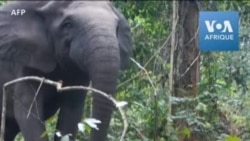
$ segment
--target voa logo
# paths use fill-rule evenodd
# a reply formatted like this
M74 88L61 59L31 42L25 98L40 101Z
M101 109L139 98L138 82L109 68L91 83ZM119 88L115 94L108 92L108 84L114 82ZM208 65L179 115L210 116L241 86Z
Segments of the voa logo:
M211 20L205 20L205 25L209 34L206 34L205 36L205 40L234 40L234 37L233 32L234 32L230 21L229 20L225 20L222 22L218 22L215 20L209 21Z
M226 11L222 12L218 11L200 11L199 14L199 47L201 51L234 51L239 49L239 12L235 11Z

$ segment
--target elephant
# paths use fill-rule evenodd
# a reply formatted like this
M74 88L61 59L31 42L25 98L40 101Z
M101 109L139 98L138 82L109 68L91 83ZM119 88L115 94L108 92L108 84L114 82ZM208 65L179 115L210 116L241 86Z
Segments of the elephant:
M14 79L27 76L37 76L55 81L59 81L63 82L63 86L69 86L80 85L87 86L91 83L92 87L102 91L112 96L115 96L119 76L123 71L129 67L132 50L131 28L124 15L107 0L97 1L76 1L10 1L0 7L0 82L1 88L7 82ZM41 83L31 80L19 82L7 89L7 106L4 141L12 141L20 131L26 141L48 141L48 136L41 136L45 131L45 121L59 111L56 129L63 135L71 134L70 140L76 140L77 125L82 119L84 112L84 103L86 95L86 91L75 90L58 93L55 87L43 84L36 97L35 105L31 107L31 115L27 118L28 110ZM93 94L92 113L92 117L101 121L98 125L99 130L92 129L90 134L89 141L106 141L109 127L115 105L106 98L94 92ZM58 141L62 138L55 135L54 140ZM1 93L1 106L2 104L2 91Z

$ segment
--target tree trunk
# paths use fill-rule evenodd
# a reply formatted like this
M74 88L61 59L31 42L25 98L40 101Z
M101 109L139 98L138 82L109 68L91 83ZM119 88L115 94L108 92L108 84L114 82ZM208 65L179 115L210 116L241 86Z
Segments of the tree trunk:
M173 69L172 77L173 81L172 92L172 96L177 97L193 97L197 96L197 84L199 80L199 61L198 38L198 19L199 11L198 6L196 1L178 1L178 26L179 24L175 37L176 37L175 41L177 45L175 52L174 50ZM194 132L192 132L192 127L190 127L184 119L180 119L174 121L175 128L179 129L178 133L181 133L178 135L179 141L198 141L203 140ZM184 109L187 107L179 104L180 105L176 106L178 105L172 107L172 115L176 115L176 112L180 109ZM191 131L190 137L183 135L183 131L187 129Z

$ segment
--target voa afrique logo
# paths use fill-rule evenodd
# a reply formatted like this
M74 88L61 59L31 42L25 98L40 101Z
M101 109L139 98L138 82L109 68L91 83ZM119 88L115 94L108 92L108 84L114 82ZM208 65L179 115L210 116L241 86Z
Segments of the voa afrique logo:
M234 11L218 12L220 11L201 11L199 14L199 47L201 51L223 51L238 50L238 36L239 28L238 30L239 18L239 13Z
M207 29L209 33L205 36L205 40L234 40L234 35L229 33L233 33L233 29L231 24L229 20L222 21L224 22L222 23L215 21L217 20L208 21L210 20L205 20L205 24ZM215 32L215 30L218 30L219 32L219 34Z

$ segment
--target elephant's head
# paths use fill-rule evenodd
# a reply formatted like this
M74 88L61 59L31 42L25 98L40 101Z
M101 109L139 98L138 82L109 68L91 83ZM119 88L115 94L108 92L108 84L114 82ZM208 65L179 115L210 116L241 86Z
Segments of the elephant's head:
M64 63L69 61L73 61L79 67L84 70L90 67L95 64L108 66L114 63L119 63L120 68L123 69L128 65L129 59L131 52L130 29L127 22L121 13L120 13L107 1L81 1L69 2L50 2L44 6L39 9L39 11L46 19L49 32L52 37L55 49L55 53L57 60L63 64Z
M129 25L123 15L113 7L109 1L53 1L49 2L45 1L35 2L23 2L10 4L4 7L4 11L0 11L1 19L5 19L6 22L0 22L1 39L0 46L0 57L11 60L14 60L24 65L46 72L51 72L55 67L56 63L65 63L63 59L72 61L79 67L84 70L89 61L94 59L105 60L105 55L116 55L114 60L119 61L120 68L123 69L128 65L129 59L132 53L132 49ZM23 15L10 16L12 11L17 9L25 9L26 13ZM90 56L101 56L96 58L94 58Z
M24 66L36 69L46 73L52 72L58 64L63 68L68 69L72 66L76 67L85 72L88 72L93 85L96 88L111 94L115 94L116 81L119 69L124 69L128 66L129 58L132 53L132 49L130 32L130 28L126 20L122 14L113 7L109 1L56 1L49 2L45 1L37 2L32 2L20 2L6 5L0 13L0 17L4 22L0 22L0 58L14 61L19 63ZM107 128L110 118L111 108L106 108L102 105L110 105L108 101L104 101L102 97L95 96L94 101L94 113L95 118L103 118L103 128ZM26 9L24 15L10 16L12 9ZM107 134L101 133L98 138ZM106 113L103 113L104 108Z

